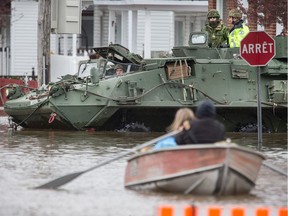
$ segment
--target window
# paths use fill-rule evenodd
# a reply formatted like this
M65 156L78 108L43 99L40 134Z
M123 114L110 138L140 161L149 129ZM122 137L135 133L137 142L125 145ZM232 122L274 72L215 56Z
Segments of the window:
M175 41L175 46L183 46L184 44L184 25L185 21L184 17L177 17L175 21L175 31L174 36L175 40L174 43Z

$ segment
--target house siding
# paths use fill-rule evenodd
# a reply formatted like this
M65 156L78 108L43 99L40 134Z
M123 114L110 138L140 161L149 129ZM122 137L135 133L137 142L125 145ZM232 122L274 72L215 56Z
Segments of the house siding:
M151 51L170 51L174 44L174 38L173 36L174 32L173 25L174 27L173 16L173 12L166 12L164 11L160 12L156 12L152 11L151 14L152 23L151 24L151 30L152 36L151 34L152 39L151 44ZM170 39L173 38L173 40Z
M107 45L109 45L109 40L108 42L109 36L108 37L109 33L109 11L105 11L103 14L103 18L102 16L103 22L103 37L102 44Z
M122 13L121 11L121 16L122 18L121 23L121 27L119 30L117 27L117 29L119 32L122 28L122 32L120 32L121 38L121 40L116 41L126 47L128 47L128 27L129 29L128 25L129 21L128 17L128 13L127 11L123 11Z
M102 11L100 10L96 7L94 7L94 24L93 22L94 26L94 47L98 47L102 45L102 37L101 33L102 29L101 27Z
M170 11L151 11L151 52L158 52L160 51L169 52L174 45L174 13ZM138 10L138 15L137 44L137 53L142 56L143 54L144 49L145 33L145 11L140 10L139 12Z
M26 1L22 2L16 1L12 1L11 28L11 70L10 75L23 76L27 74L30 75L33 67L35 68L35 71L37 75L37 31L38 9L38 3L34 1Z

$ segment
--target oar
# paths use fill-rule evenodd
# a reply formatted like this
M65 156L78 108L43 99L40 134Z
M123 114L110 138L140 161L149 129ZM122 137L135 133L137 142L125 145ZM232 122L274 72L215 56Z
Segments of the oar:
M270 164L268 164L268 163L263 161L262 164L267 167L274 171L286 176L288 176L288 174L282 170L279 169Z
M153 139L138 146L133 148L130 150L119 155L118 156L108 160L102 162L93 167L90 168L83 171L78 172L69 174L61 177L42 185L35 188L36 189L56 189L61 186L71 181L81 175L85 173L93 170L100 167L110 163L128 155L131 153L136 152L157 142L161 140L170 136L176 135L180 131L174 131L167 134L161 136L157 138Z

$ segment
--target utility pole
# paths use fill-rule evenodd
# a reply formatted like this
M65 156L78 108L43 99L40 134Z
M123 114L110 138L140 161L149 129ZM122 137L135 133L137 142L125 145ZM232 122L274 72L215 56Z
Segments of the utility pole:
M50 80L50 44L51 22L51 0L39 0L38 3L38 43L37 41L38 51L37 53L38 59L37 58L38 63L38 86L41 86L43 84L47 84Z

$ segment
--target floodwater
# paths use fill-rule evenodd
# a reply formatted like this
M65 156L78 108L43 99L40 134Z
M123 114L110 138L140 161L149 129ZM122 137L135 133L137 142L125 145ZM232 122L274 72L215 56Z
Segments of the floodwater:
M165 203L174 206L189 205L193 204L197 206L206 205L249 205L283 207L287 206L287 177L262 165L255 187L249 195L241 196L216 197L212 196L197 196L163 193L133 191L124 188L124 174L127 157L115 161L111 163L93 170L84 174L57 190L43 190L33 188L70 173L81 171L94 166L101 161L115 157L124 152L155 137L162 135L161 133L138 133L92 132L25 130L21 129L12 133L8 130L8 123L7 116L0 116L0 215L7 216L48 216L52 215L71 216L95 216L156 216L156 209ZM263 134L263 146L262 151L267 157L266 161L274 166L287 172L287 134ZM234 133L226 135L235 142L255 149L257 145L257 134L241 134Z

